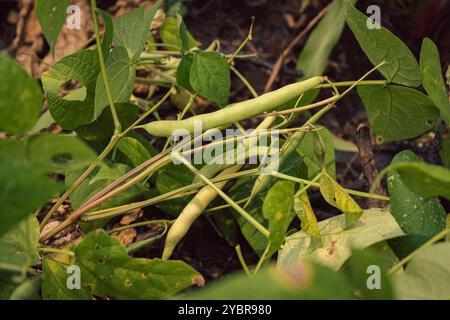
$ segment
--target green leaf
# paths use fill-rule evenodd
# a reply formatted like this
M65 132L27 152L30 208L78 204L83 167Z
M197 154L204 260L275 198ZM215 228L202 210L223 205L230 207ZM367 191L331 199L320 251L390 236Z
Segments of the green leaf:
M423 79L423 84L426 91L431 99L439 109L447 125L450 125L450 106L447 89L441 73L441 65L439 52L437 47L431 39L424 38L421 50L420 63Z
M318 126L319 131L311 133L306 133L296 150L303 158L303 163L301 166L302 171L305 172L304 178L309 179L314 179L324 168L330 176L334 178L336 175L335 152L333 137L331 133L324 127ZM324 143L322 147L321 141ZM323 146L325 150L321 150ZM322 158L324 162L322 165ZM321 142L319 139L320 136Z
M9 299L14 290L26 279L26 273L30 267L39 264L38 242L39 240L39 224L36 218L32 215L28 215L27 218L22 220L6 233L0 235L0 299ZM6 213L2 209L2 214Z
M98 59L97 52L92 50L84 50L65 57L58 62L47 72L42 75L41 79L48 101L50 113L54 119L63 129L72 130L92 122L94 119L94 95L96 81L100 70ZM72 80L79 81L84 93L75 97L69 95L61 97L61 86Z
M37 122L36 122L32 128L28 133L32 134L36 134L45 129L46 129L55 123L55 122L50 113L49 110L46 110L40 117Z
M428 164L421 162L411 162L409 163L398 163L393 167L407 186L413 191L425 198L431 198L441 196L450 199L450 170L443 167Z
M295 265L302 258L307 258L337 271L351 255L352 248L357 249L364 249L379 242L405 235L389 211L382 209L373 209L365 211L359 220L349 228L346 227L346 218L342 215L336 216L323 221L319 222L319 227L322 238L323 247L316 248L317 242L309 235L302 231L289 236L279 252L278 259L278 265L282 267L287 267Z
M98 8L97 7L97 12L102 16L104 23L105 26L105 30L102 42L102 47L103 57L105 60L108 58L110 51L114 32L112 16L107 12Z
M391 213L407 236L390 241L390 245L399 257L403 258L421 246L445 227L446 212L436 198L430 199L426 199L419 194L411 190L409 184L405 183L397 172L393 171L388 174L387 182L389 193L391 199L390 203ZM420 159L411 151L405 151L396 155L391 164L410 162L420 162Z
M330 54L340 38L345 23L346 15L345 9L343 4L343 0L334 0L328 11L311 33L299 57L296 68L304 73L304 78L309 78L315 76L321 76L324 72L326 68ZM351 3L355 4L356 0L352 0Z
M144 49L147 40L150 34L150 26L154 16L160 5L159 1L150 8L146 10L145 6L120 16L114 21L114 34L113 39L117 47L121 46L125 48L131 61L138 58Z
M444 135L442 135L440 141L440 156L442 160L443 164L446 168L450 169L450 135L448 134Z
M224 106L228 104L231 84L229 67L226 58L220 54L215 52L202 52L195 55L193 64L192 64L190 76L190 82L193 89L200 95L205 98L218 103L219 105Z
M262 208L264 217L269 221L269 229L270 235L268 239L270 244L268 255L269 258L278 250L284 241L289 224L291 223L294 216L292 209L293 207L293 199L295 190L293 182L283 181L277 181L273 187L271 187L264 200L263 206Z
M257 275L249 277L242 272L235 273L211 284L201 289L194 290L192 293L182 296L183 299L206 300L290 300L331 299L351 299L351 289L350 285L343 275L332 271L319 265L312 264L303 260L290 268L276 269L271 265L259 271Z
M253 226L249 222L236 212L232 211L239 225L244 236L256 253L262 255L267 245L267 239ZM264 217L261 209L263 206L267 193L277 180L275 178L269 180L255 195L253 201L248 204L244 209L263 226L268 227L269 223ZM243 199L252 194L256 179L255 177L240 178L230 190L229 194L235 201ZM278 172L294 176L298 176L299 167L303 160L297 152L290 152L280 163L278 170Z
M368 119L376 134L378 143L384 143L392 141L414 138L423 134L433 128L439 116L439 112L430 99L422 93L414 89L398 86L368 86L358 88L358 92L363 102L368 115Z
M69 289L67 285L67 281L70 274L67 273L67 266L59 262L45 256L42 261L43 274L42 295L44 300L88 300L92 299L91 295L83 289ZM81 278L83 282L83 274L80 274Z
M181 51L184 52L188 51L190 48L190 42L192 37L188 31L186 26L181 15L177 12L176 16L179 34L181 46Z
M323 173L320 180L320 191L326 201L331 205L337 208L343 212L345 216L346 226L348 227L354 224L360 218L363 213L363 211L352 197L334 180L326 173Z
M321 239L320 231L316 217L312 208L306 191L302 190L304 186L302 185L300 189L294 197L294 209L298 217L301 221L301 228L304 232L312 237L322 240Z
M41 170L45 173L61 173L65 170L73 170L78 169L90 164L97 159L97 155L88 145L78 138L73 136L63 135L42 134L36 136L30 137L28 141L28 153L31 155L28 163L32 166L33 170Z
M131 94L133 92L135 81L136 67L130 60L127 51L123 46L114 48L106 61L106 72L112 97L114 103L128 102ZM99 74L96 85L94 116L96 120L100 116L104 109L109 103L102 74Z
M450 242L436 244L425 249L416 255L408 264L405 272L396 278L394 278L395 282L396 291L399 299L416 300L416 299L425 300L447 300L450 296L450 265Z
M36 276L36 277L28 279L21 283L13 292L10 297L10 300L41 300L40 294L41 284L41 280L40 276Z
M164 169L159 170L156 179L156 188L159 194L163 194L174 190L190 184L193 182L194 175L189 169L182 165L177 165L172 163L162 168ZM183 197L164 202L158 205L164 211L171 215L177 216L187 204L190 200L190 197Z
M132 134L124 137L119 141L117 145L117 149L124 155L134 167L136 167L144 162L148 160L153 156L157 154L157 151L153 147L146 139L141 136L137 134Z
M194 57L192 54L188 54L183 57L180 62L177 69L176 78L177 84L190 92L194 91L191 85L190 80L190 76L192 65L193 65Z
M80 205L130 170L130 169L127 165L113 163L110 167L104 166L94 171L90 178L84 180L76 190L71 194L70 198L72 207L74 210L78 209ZM132 187L124 191L112 198L106 201L99 206L92 210L95 211L118 206L129 203L137 199L148 191L147 186L137 184ZM79 170L71 170L66 172L65 182L68 189L82 173L84 169ZM108 221L102 220L96 222L83 223L82 227L85 232L101 227Z
M354 288L358 290L358 295L364 299L375 300L394 300L394 289L391 280L388 276L389 266L388 264L376 249L370 248L363 250L353 250L352 255L346 262L343 268L343 270L352 283ZM374 287L369 286L374 284Z
M386 78L388 81L406 86L417 87L422 84L422 78L419 65L416 59L410 50L403 42L384 27L376 28L372 30L367 27L368 17L356 9L348 0L343 0L347 11L347 23L355 36L361 47L373 65L377 65L385 61L385 65L378 69Z
M164 299L182 290L195 284L200 285L204 283L203 277L188 265L181 261L165 261L158 259L134 259L128 256L125 247L121 245L120 241L110 236L103 230L98 230L88 234L75 249L75 262L81 268L82 280L82 287L92 294L103 296L110 296L120 299Z
M0 185L0 235L17 224L22 219L42 205L61 190L61 186L57 185L43 174L41 170L34 170L35 168L29 166L27 149L25 143L21 141L0 140L0 181L3 181Z
M167 48L169 50L174 50L173 46L182 49L183 45L184 46L186 50L186 39L187 41L187 49L191 49L197 47L199 44L192 36L187 30L185 26L181 31L179 22L176 18L172 17L167 17L164 22L160 29L160 35L163 43L168 45ZM181 39L183 36L183 40Z
M5 131L11 134L20 134L32 128L40 116L40 112L42 105L42 94L37 81L32 78L22 69L20 65L11 58L6 53L0 53L0 98L0 130Z
M51 48L53 55L55 48L56 42L59 34L66 21L67 13L67 9L69 5L69 0L36 0L35 7L36 15L38 19L42 29L44 35Z
M110 108L105 108L102 113L97 120L87 125L80 127L76 129L77 134L87 141L109 141L114 133L114 123L112 115ZM137 120L139 116L139 109L136 105L129 103L119 103L115 105L117 115L122 126L122 128L126 128Z

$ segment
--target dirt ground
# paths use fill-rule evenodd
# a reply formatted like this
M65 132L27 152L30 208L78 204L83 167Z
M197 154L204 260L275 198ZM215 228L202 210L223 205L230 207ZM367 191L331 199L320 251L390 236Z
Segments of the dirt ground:
M252 16L255 17L253 40L242 53L256 53L258 58L240 60L236 66L252 84L258 93L263 92L275 62L292 40L318 13L329 1L312 0L308 7L303 8L301 0L188 0L183 3L187 10L185 18L187 26L195 38L206 48L215 39L220 40L222 52L232 53L246 37ZM83 48L92 42L93 27L87 0L73 0L72 3L80 5L82 10L82 30L75 32L62 31L56 49L56 57L52 56L42 34L33 10L33 0L2 0L0 4L0 50L8 50L36 79L61 57ZM432 38L440 48L442 63L446 68L450 60L450 17L450 0L374 0L370 1L360 0L357 6L364 8L371 4L379 4L382 9L382 24L406 42L417 56L420 49L422 38L426 36ZM208 279L213 279L240 267L233 247L229 246L211 227L204 227L200 233L195 228L177 249L174 256L188 262ZM333 81L355 80L372 67L347 27L339 43L333 52L325 74ZM357 127L367 121L360 101L355 95L351 95L339 104L339 108L323 119L323 124L341 138L355 141ZM379 168L386 166L397 152L410 148L428 161L434 163L439 162L438 149L438 137L431 136L421 140L387 144L374 147L376 164ZM357 156L337 153L337 177L344 186L362 190L368 190L368 184L362 172L361 159ZM296 62L306 37L289 54L273 87L275 88L294 81L301 75L301 70L296 70ZM98 6L117 16L148 1L98 0ZM241 82L233 78L232 101L250 98L249 92ZM313 205L319 207L318 213L322 220L334 212L321 201L320 197L313 198ZM142 256L153 257L160 254L162 244L158 243L140 252ZM241 238L244 254L250 264L257 259Z

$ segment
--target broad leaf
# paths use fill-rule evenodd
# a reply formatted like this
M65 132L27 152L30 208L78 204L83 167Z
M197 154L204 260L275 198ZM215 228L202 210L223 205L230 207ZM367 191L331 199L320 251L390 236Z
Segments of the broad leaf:
M97 120L87 125L80 127L76 129L77 134L83 138L89 141L109 141L114 133L114 123L112 115L110 108L105 108L102 113ZM129 103L119 103L115 105L116 112L123 129L126 128L136 121L139 116L139 109L136 105Z
M172 163L162 168L164 169L159 170L156 179L156 188L159 194L163 194L182 187L191 184L193 180L194 175L189 169L182 165L177 165ZM163 210L171 215L177 216L190 200L190 197L183 197L164 202L157 205Z
M390 203L391 213L407 236L390 241L390 245L399 257L403 258L422 245L445 227L446 212L436 198L426 199L419 194L410 189L410 185L405 183L397 172L393 171L387 177L389 193L391 199ZM393 164L408 162L420 162L420 160L412 151L405 151L396 155L392 163Z
M413 191L425 198L430 198L440 196L450 199L450 170L443 167L428 164L421 162L416 162L412 163L399 163L395 165L395 169L408 187Z
M278 265L282 267L287 267L295 265L302 258L308 258L318 263L329 267L337 271L351 255L352 248L359 249L364 249L376 243L405 235L389 211L381 209L372 209L365 211L361 218L349 228L346 227L345 217L341 215L319 222L319 227L322 238L323 246L317 249L317 242L310 236L303 231L298 232L293 235L289 236L279 252L278 261Z
M450 125L450 106L447 89L441 73L441 65L439 52L437 47L430 38L424 38L421 51L420 62L423 78L423 84L426 91L432 100L439 109L447 125Z
M4 53L0 53L0 97L0 130L5 131L11 134L20 134L32 128L40 116L40 112L42 105L42 94L38 82L29 76L20 66L17 62Z
M363 211L352 197L334 180L326 173L323 173L320 179L320 191L325 200L331 205L335 207L343 212L345 217L346 225L348 227L354 224L360 218L363 213Z
M27 154L25 144L19 141L0 140L0 180L2 182L0 186L0 235L17 224L22 219L42 205L61 190L61 186L56 185L39 171L34 170L27 165Z
M134 259L128 256L126 249L118 240L109 236L104 230L98 230L88 234L75 249L75 263L81 268L82 278L82 287L92 294L103 296L110 296L120 299L161 299L166 298L192 285L203 285L204 281L203 277L188 265L181 261L165 261L157 259Z
M344 7L343 0L334 0L328 11L311 33L299 57L297 64L297 69L303 72L305 78L322 75L326 69L329 57L333 49L337 43L341 35L346 19L346 12ZM357 0L352 0L351 3L354 4Z
M36 277L27 279L23 282L14 290L9 298L11 300L41 300L40 292L41 286L41 277L39 276L34 276Z
M65 170L75 170L90 164L97 159L97 154L79 138L73 136L61 135L42 134L36 136L30 137L28 141L28 153L30 158L28 162L35 171L39 170L46 173L61 173Z
M84 289L69 289L67 283L69 275L67 271L68 266L45 256L42 261L43 280L42 287L42 295L44 300L87 300L92 299L91 295ZM81 278L80 280L83 281L83 274L80 274Z
M335 153L334 143L332 134L325 128L318 125L319 131L305 134L301 142L296 150L303 158L304 162L301 166L301 170L304 174L304 178L309 179L314 179L324 168L331 177L335 178L336 174Z
M205 98L218 103L219 105L224 106L228 104L231 84L229 67L226 58L220 54L215 52L202 52L195 55L190 74L190 83L193 89L200 95Z
M408 264L405 272L396 278L394 278L395 282L396 291L399 299L416 300L439 300L437 299L447 300L450 296L450 242L436 244L425 249L416 255Z
M201 300L209 299L218 300L296 300L323 299L351 299L351 288L350 284L344 276L321 266L302 261L291 267L277 270L272 266L266 267L253 277L249 277L242 272L235 273L211 284L201 289L194 290L192 293L182 296L182 298Z
M124 47L117 47L113 49L106 62L106 73L112 97L114 103L128 102L131 94L133 92L135 79L136 67L130 60L127 52ZM97 119L109 103L102 74L99 74L96 85L94 116Z
M182 58L179 64L177 69L176 78L177 84L190 92L194 92L190 82L190 76L192 65L194 60L194 56L192 54L188 54Z
M265 197L262 209L264 217L269 221L269 229L270 235L268 239L270 244L268 255L269 258L277 251L284 241L288 227L294 217L292 207L293 209L293 199L295 190L293 182L283 181L278 181L269 191Z
M407 46L403 42L384 27L378 26L380 28L369 29L367 26L368 17L356 9L348 0L343 0L347 11L347 23L358 41L361 47L371 62L376 66L385 60L386 64L378 69L386 78L388 81L406 86L417 87L422 83L422 78L419 65L416 59Z
M312 208L306 191L302 190L304 186L302 185L300 189L294 197L294 209L298 217L301 221L301 228L304 232L312 237L317 238L321 240L320 230L318 224L317 219Z
M6 233L0 236L0 299L9 299L11 294L13 293L17 286L21 284L25 279L26 273L30 267L38 264L39 260L38 246L39 236L39 224L36 218L32 215L28 215L26 219L24 219L13 228Z
M358 296L364 299L375 300L394 300L394 290L390 278L388 277L389 265L378 251L373 248L368 248L364 250L353 250L352 255L347 261L342 269L351 280L354 288L358 290Z
M130 60L137 59L144 49L147 40L150 34L150 26L154 16L160 5L159 2L147 10L144 6L140 8L120 16L114 21L114 34L113 38L117 47L121 46L125 48L128 54Z
M399 140L414 138L423 134L433 128L439 116L439 112L430 99L422 93L414 89L398 86L368 86L364 87L360 86L358 91L368 115L369 121L377 136L377 142L382 143Z
M66 21L67 13L67 9L69 5L69 0L36 0L35 7L36 15L38 19L45 37L50 46L52 53L54 53L56 42L59 34Z
M132 166L136 167L144 162L148 160L153 156L157 154L157 152L151 144L146 139L141 136L137 134L132 133L124 137L119 141L117 145L117 149L127 158Z
M178 19L171 17L167 17L164 22L160 29L160 35L163 43L168 45L167 48L169 50L173 50L175 46L181 50L183 46L182 39L183 36L184 48L191 49L197 47L199 44L192 36L187 30L185 26L181 28L184 30L180 30L180 25ZM187 48L186 45L186 39L187 41Z
M58 62L47 72L43 74L41 79L48 101L50 113L55 121L63 128L67 130L72 130L89 123L94 120L94 95L96 81L100 71L97 52L92 50L84 50L65 57ZM79 81L82 86L75 97L71 95L62 96L61 90L61 86L73 80Z

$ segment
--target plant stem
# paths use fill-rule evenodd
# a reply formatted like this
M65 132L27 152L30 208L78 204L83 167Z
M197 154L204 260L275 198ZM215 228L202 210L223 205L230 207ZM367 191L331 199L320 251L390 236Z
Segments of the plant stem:
M74 256L74 252L71 251L54 248L46 247L43 247L39 248L39 251L43 253L51 253L62 254L72 256Z
M238 77L244 84L252 94L255 98L259 96L258 95L256 92L256 91L246 78L233 66L231 64L230 68Z
M330 84L323 84L319 85L314 89L320 89L336 87L349 87L355 84L357 82L353 81L348 81L344 82L338 82ZM365 81L360 81L357 85L357 86L361 86L380 85L387 85L389 81L383 80L367 80Z
M411 253L406 257L399 262L389 270L389 275L393 274L398 271L401 267L407 263L425 249L431 246L438 241L444 237L450 232L450 228L446 228L434 236L424 244L420 247Z
M236 253L243 269L248 276L252 276L252 274L249 269L246 263L241 250L240 245L236 245L238 246L235 246Z
M248 42L252 40L253 25L254 25L255 18L254 16L251 18L251 22L248 34L246 38L244 40L232 55L229 57L228 62L231 65L236 56L244 47Z
M100 67L102 75L106 93L110 107L114 123L115 129L115 134L119 134L121 131L121 124L117 115L117 114L112 96L106 71L105 63L103 54L101 41L100 36L98 19L96 11L97 11L96 0L91 0L91 8L93 17L95 33L96 42L99 59Z
M119 140L119 136L114 135L108 144L102 152L94 162L89 165L89 166L81 175L71 186L57 201L45 216L40 225L40 231L42 231L48 222L56 211L61 205L79 186L110 152L114 147Z
M256 275L259 271L262 266L266 260L269 253L270 245L270 241L269 241L263 254L260 258L257 265L254 270L252 276Z
M107 233L111 234L117 232L128 229L133 228L150 225L157 224L165 224L169 225L173 222L170 220L152 220L150 221L144 221L115 228L107 231Z
M298 183L302 183L308 185L319 188L320 187L320 183L303 179L276 172L272 172L271 175L278 178ZM386 201L390 201L390 198L386 196L369 193L359 191L355 190L349 189L344 188L345 191L350 194L353 195L366 198L381 200Z
M269 231L247 212L241 207L237 204L226 194L219 188L209 179L205 176L178 153L174 153L174 156L181 162L189 169L198 176L220 196L234 209L254 227L262 234L267 238L269 237L270 233Z

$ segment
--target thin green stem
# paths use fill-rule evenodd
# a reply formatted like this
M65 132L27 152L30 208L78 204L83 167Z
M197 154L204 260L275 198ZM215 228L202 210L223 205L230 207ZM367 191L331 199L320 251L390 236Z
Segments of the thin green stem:
M315 87L315 89L320 89L338 87L349 87L355 84L357 82L355 81L348 81L344 82L338 82L326 84L322 84ZM361 81L356 85L358 86L362 86L381 85L387 85L389 81L383 80L367 80L365 81Z
M263 235L267 238L269 237L270 233L267 229L263 226L252 216L241 207L237 204L225 193L219 188L215 184L192 165L184 158L178 153L173 153L174 157L176 158L201 179L208 185L234 209L245 219Z
M103 54L98 21L97 12L96 0L91 0L91 8L93 16L94 25L96 42L99 59L100 67L107 97L110 107L114 123L115 129L115 134L119 134L121 131L121 124L118 117L115 107L106 71L105 63Z
M71 251L54 248L46 247L43 247L39 248L39 251L43 253L49 253L62 254L72 256L74 256L74 252Z
M308 185L308 184L312 186L313 187L320 188L320 183L313 181L308 180L295 177L280 173L276 172L272 172L271 175L280 179ZM363 192L355 190L343 188L348 193L352 195L361 197L386 201L390 201L390 198L386 196Z
M244 84L252 94L255 98L259 96L258 95L256 91L246 78L233 66L230 66L230 68L236 75Z
M235 246L235 250L242 267L245 272L248 276L252 276L252 274L249 269L247 264L246 263L241 250L240 245L236 245L238 246Z
M100 163L111 151L119 140L118 136L114 135L111 139L109 143L95 161L89 165L89 166L75 182L71 186L56 202L46 215L42 221L40 225L40 231L42 231L48 222L56 211L62 204L79 186L89 175Z
M228 62L231 65L235 58L248 42L252 40L253 24L254 26L255 17L252 17L250 26L249 31L247 36L244 40L232 55L229 57Z
M257 265L254 270L252 276L256 275L259 271L262 266L268 257L269 251L271 245L270 241L269 241L263 254L260 258Z
M169 226L172 222L172 220L152 220L148 221L144 221L115 228L107 231L110 234L125 230L132 228L134 228L144 226L159 224L169 224Z
M400 269L407 263L425 249L431 246L435 243L443 238L450 232L450 228L446 228L434 236L428 241L423 245L414 251L406 257L399 262L389 270L389 274L393 274L397 272Z

